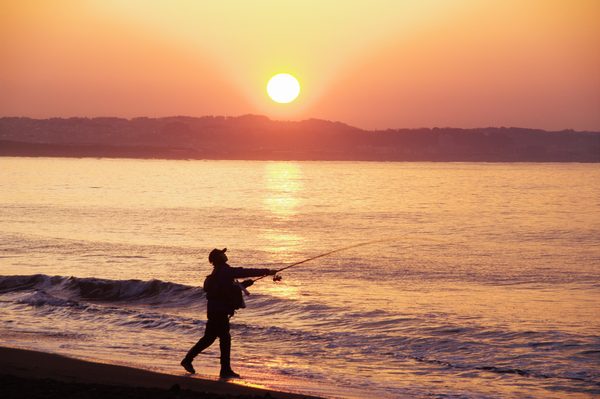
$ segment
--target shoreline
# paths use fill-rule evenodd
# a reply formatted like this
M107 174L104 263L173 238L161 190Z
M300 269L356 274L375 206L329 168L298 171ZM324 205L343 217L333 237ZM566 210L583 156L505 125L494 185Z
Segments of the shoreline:
M0 346L0 375L2 398L24 398L47 397L66 398L70 397L117 398L121 397L134 398L228 398L319 399L313 396L276 391L220 381L203 379L197 377L166 374L123 366L86 361L55 354Z

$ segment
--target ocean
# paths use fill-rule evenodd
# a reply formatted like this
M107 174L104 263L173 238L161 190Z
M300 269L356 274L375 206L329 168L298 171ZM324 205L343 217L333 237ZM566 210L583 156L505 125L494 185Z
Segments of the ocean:
M207 260L210 249L227 247L231 266L279 268L339 248L370 241L376 242L323 257L284 271L280 283L266 277L252 286L244 308L232 318L232 367L245 378L239 383L338 398L592 398L600 393L600 164L194 161L106 159L0 158L0 345L38 350L183 375L179 361L204 332L206 303L201 286L211 267ZM200 377L217 378L219 349L216 343L193 362Z

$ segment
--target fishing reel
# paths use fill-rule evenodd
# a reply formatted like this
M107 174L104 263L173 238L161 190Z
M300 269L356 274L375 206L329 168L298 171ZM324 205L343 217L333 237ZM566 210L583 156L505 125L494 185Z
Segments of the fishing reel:
M273 281L276 282L280 282L282 280L282 276L277 274L276 273L273 277Z

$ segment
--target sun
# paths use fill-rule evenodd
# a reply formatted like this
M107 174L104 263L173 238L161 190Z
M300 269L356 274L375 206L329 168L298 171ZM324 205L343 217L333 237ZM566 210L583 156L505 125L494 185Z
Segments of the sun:
M267 93L272 100L278 103L289 103L295 100L298 96L300 92L300 85L297 79L292 75L285 73L281 73L273 76L269 81L267 85Z

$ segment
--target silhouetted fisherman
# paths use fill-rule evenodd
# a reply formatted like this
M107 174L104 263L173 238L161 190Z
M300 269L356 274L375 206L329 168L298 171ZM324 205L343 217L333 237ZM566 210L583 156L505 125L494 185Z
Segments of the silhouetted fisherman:
M221 367L220 378L239 378L240 376L231 369L230 358L231 340L229 318L234 315L235 310L245 307L242 294L242 290L251 285L253 281L248 279L240 283L236 282L235 278L257 277L276 274L276 270L266 269L252 269L238 267L234 268L227 264L228 259L225 253L227 249L213 249L208 256L209 261L214 267L212 273L205 279L204 288L208 302L207 307L207 321L204 335L189 351L180 364L190 373L196 373L191 363L197 355L212 344L218 336L220 344L220 359Z

